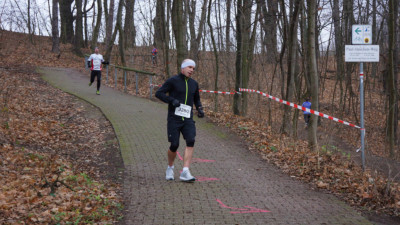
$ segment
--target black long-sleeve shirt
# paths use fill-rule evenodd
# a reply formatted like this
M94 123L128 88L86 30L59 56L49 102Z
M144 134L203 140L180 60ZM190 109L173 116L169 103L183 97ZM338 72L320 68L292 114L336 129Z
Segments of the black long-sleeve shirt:
M201 105L198 84L194 79L188 78L181 73L168 79L156 93L155 96L164 102L169 104L168 107L168 119L176 119L182 120L182 117L175 115L175 108L172 104L173 100L176 99L182 104L188 105L192 107L190 119L194 118L193 117L193 104L195 104L197 110ZM169 92L169 95L165 94Z

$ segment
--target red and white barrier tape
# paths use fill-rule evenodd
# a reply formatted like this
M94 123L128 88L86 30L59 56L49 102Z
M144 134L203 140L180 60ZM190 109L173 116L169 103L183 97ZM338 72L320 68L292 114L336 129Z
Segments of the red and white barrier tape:
M216 91L204 90L199 90L199 92L214 93L222 94L226 94L231 95L236 93L240 94L240 93L235 91L231 92Z
M309 112L318 116L326 118L343 124L356 128L361 129L361 127L339 119L319 112L314 110L309 109L293 103L280 99L262 92L257 90L251 89L247 89L239 88L239 91L242 92L252 92L260 94L276 101L286 105L290 106L294 108L300 109L300 110Z
M212 93L224 94L231 95L236 93L241 94L240 92L232 91L233 92L218 91L203 90L199 90L199 92ZM163 85L150 84L150 86L156 87L160 87Z

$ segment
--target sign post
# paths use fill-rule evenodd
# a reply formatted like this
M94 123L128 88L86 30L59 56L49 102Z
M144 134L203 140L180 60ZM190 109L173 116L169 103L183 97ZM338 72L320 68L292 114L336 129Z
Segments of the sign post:
M362 164L362 168L365 172L365 136L364 113L364 91L363 82L364 84L363 62L379 62L379 45L372 45L372 30L371 25L352 25L352 45L345 45L345 62L360 62L360 75L359 73L360 81L360 118L361 144Z
M361 145L362 163L362 168L364 172L365 170L365 135L364 116L364 97L363 78L363 62L361 62L360 65L360 70L359 74L360 78L360 124L361 130L360 128L361 134Z

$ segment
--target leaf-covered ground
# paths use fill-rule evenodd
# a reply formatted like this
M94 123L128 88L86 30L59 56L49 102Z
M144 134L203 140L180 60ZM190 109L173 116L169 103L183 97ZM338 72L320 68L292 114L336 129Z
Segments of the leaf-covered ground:
M110 123L96 108L48 85L35 71L35 65L54 66L54 60L58 56L47 52L48 58L36 55L36 51L48 51L48 49L34 49L28 52L26 48L22 47L23 40L16 35L14 39L7 47L2 49L0 73L0 224L85 224L89 223L100 224L113 224L121 218L123 206L120 191L120 183L123 171L123 167L116 138ZM78 57L71 55L59 60L59 66L71 66L77 64Z

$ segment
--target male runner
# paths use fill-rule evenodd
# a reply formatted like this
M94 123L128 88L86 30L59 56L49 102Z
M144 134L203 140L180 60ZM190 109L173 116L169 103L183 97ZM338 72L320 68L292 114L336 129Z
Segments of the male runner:
M99 55L99 49L97 46L95 49L95 53L90 55L87 62L88 64L88 66L91 70L91 74L89 86L91 86L94 81L95 77L97 77L97 89L96 94L99 95L100 95L100 91L99 93L101 82L101 76L102 64L110 64L106 61L104 61L103 57L100 53Z
M186 147L184 155L184 161L183 170L180 176L180 180L186 182L194 182L195 178L190 173L189 168L193 155L196 132L195 123L193 120L193 103L196 106L199 118L204 117L204 112L201 105L198 84L196 81L191 78L196 65L194 61L190 59L185 59L181 65L181 73L168 79L156 93L156 97L168 104L168 122L167 126L168 140L171 143L168 152L168 166L166 172L166 180L174 180L174 161L177 154L176 152L179 146L180 132L182 134L186 142Z

